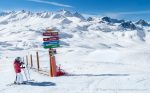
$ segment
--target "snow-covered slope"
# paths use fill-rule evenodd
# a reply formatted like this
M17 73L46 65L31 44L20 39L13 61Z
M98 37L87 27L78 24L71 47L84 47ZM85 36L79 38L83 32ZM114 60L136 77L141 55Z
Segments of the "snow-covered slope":
M69 38L69 40L73 40L77 37L81 38L79 39L84 39L84 41L89 42L89 38L95 39L98 40L97 45L99 42L105 44L109 46L105 41L111 39L110 45L115 43L121 46L125 46L121 44L123 41L130 42L138 43L139 42L149 43L149 31L150 27L148 25L146 26L142 26L138 21L139 25L134 24L134 22L115 19L112 19L108 17L99 18L90 20L88 18L87 20L80 14L76 12L77 13L72 13L68 11L64 10L59 11L55 12L48 12L34 13L29 11L21 10L23 11L14 12L16 11L8 12L2 12L0 15L0 34L1 36L0 41L4 44L9 44L13 42L12 46L6 46L9 47L28 48L40 46L40 42L41 34L46 28L52 28L61 33L62 40L66 43L73 43L65 41ZM17 46L14 44L20 44L19 46L17 45ZM3 48L7 48L2 46L1 46Z
M109 18L111 17L105 17L101 18L91 17L87 19L83 17L80 13L73 13L69 11L64 10L53 12L43 12L37 13L21 10L23 11L18 11L4 12L0 13L0 64L0 71L3 75L0 78L1 85L0 89L0 93L10 93L20 91L20 93L32 93L53 92L58 93L62 92L77 93L122 93L126 92L131 93L150 93L150 78L149 74L150 66L149 59L150 61L150 28L149 23L142 20L135 22ZM12 62L16 56L23 56L31 54L35 55L35 51L39 51L41 64L41 68L48 70L49 62L48 54L47 49L43 49L42 44L42 34L47 28L51 28L59 32L61 37L60 41L61 47L57 49L56 59L57 63L61 65L64 70L71 75L58 78L53 78L45 77L41 76L36 73L31 71L32 76L36 81L30 86L21 86L21 91L18 87L10 89L4 86L14 80L15 75L13 71ZM56 85L52 86L39 86L42 84L39 82L52 82ZM32 89L33 87L33 92L29 91L25 92L25 90ZM4 72L9 72L13 74L8 75ZM3 78L7 78L8 77L12 78L4 80ZM35 58L32 60L36 60Z

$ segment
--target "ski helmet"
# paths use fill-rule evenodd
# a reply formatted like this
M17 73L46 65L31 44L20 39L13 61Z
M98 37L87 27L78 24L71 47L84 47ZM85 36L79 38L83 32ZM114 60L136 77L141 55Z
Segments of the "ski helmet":
M16 57L15 61L16 60L17 61L21 61L21 57Z

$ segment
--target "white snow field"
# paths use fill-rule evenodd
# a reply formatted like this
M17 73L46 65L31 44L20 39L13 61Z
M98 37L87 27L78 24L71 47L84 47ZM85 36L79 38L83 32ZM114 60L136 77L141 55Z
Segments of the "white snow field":
M12 12L6 12L0 13L0 93L150 93L150 30L150 26L143 26L135 24L136 29L124 28L120 27L120 23L111 23L104 21L100 18L93 18L92 21L88 21L82 16L78 13L74 14L68 11L64 11L52 12L34 13L26 11ZM15 57L19 56L25 58L25 56L31 54L35 55L36 51L38 51L40 56L40 60L41 68L44 69L49 70L49 66L48 49L44 49L42 46L42 32L44 32L46 28L53 28L54 30L59 32L60 40L61 47L57 48L56 61L57 65L61 64L61 68L68 73L66 76L56 77L51 77L40 74L31 69L29 70L31 77L32 81L25 85L15 85L9 86L9 84L13 83L15 79L15 73L13 67L13 62ZM35 58L34 56L34 67L36 67ZM24 80L26 80L23 72Z

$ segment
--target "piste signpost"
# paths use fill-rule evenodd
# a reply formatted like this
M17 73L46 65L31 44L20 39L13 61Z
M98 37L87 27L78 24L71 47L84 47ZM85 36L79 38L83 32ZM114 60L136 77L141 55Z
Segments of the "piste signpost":
M59 41L59 37L58 34L59 36L58 32L54 32L51 28L50 30L47 30L47 31L43 33L44 38L43 39L43 46L45 49L49 49L50 63L50 76L53 77L57 76L57 71L56 68L57 70L56 66L57 68L54 54L54 50L56 53L56 50L52 48L55 48L60 47Z
M53 31L50 32L46 31L48 32L44 32L43 35L44 36L49 36L49 38L43 38L43 42L44 40L43 44L44 48L47 48L45 49L50 48L56 48L60 46L59 43L59 41L58 32L51 32Z

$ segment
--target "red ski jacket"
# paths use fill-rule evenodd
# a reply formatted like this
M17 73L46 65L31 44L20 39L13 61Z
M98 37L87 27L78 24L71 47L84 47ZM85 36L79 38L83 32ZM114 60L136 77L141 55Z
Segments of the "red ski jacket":
M16 73L20 73L21 71L21 63L18 61L14 61L14 69Z

